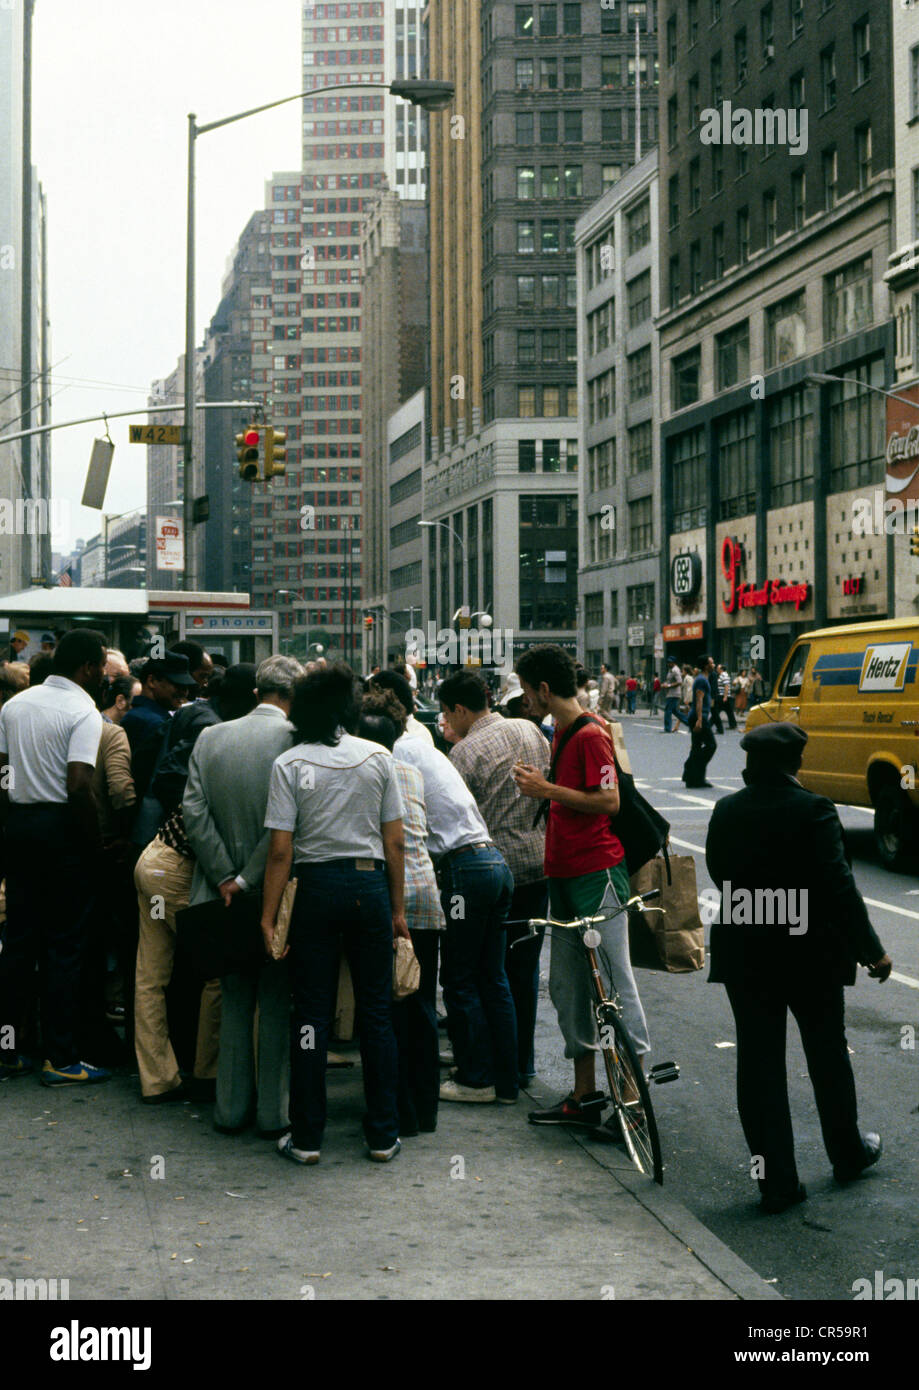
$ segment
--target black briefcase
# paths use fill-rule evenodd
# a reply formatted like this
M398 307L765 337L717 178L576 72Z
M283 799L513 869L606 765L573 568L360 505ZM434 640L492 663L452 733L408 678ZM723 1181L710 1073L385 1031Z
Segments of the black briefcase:
M244 892L233 896L229 907L218 899L179 910L176 915L177 949L189 965L206 981L229 974L256 970L268 960L260 927L262 904L261 892Z

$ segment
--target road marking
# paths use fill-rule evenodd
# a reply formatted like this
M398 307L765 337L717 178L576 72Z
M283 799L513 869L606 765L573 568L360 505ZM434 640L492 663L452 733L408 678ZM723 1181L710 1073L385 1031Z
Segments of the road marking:
M883 902L883 901L865 897L864 901L867 905L914 919L919 921L919 912ZM919 990L919 981L899 972L892 971L889 978L915 989ZM669 841L681 848L685 848L704 855L704 848L691 842L671 836Z

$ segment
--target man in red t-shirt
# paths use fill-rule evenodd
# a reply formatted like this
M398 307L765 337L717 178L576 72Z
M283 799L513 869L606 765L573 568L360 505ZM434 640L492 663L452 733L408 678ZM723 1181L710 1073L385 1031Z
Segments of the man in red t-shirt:
M613 748L607 724L596 716L566 740L560 758L555 755L566 729L584 713L576 698L576 663L560 646L548 644L531 647L516 664L530 713L541 717L551 713L555 718L554 782L550 782L532 766L518 764L513 775L522 794L537 800L549 798L545 861L552 917L563 921L617 908L630 894L623 848L609 821L620 809ZM574 1061L575 1088L558 1107L530 1114L531 1122L599 1126L608 1099L596 1089L595 1058L598 1048L593 994L586 953L578 934L558 928L552 936L549 988L566 1045L565 1055ZM596 924L601 936L601 956L607 957L623 1007L623 1018L640 1058L650 1050L646 1021L630 964L626 915Z

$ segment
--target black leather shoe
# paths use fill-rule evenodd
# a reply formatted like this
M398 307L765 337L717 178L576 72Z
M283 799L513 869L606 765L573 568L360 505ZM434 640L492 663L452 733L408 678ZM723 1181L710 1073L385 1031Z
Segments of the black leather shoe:
M190 1097L187 1087L183 1084L166 1092L148 1096L142 1096L141 1101L146 1105L157 1105L188 1101Z
M861 1163L853 1167L838 1165L834 1166L834 1177L838 1183L846 1183L854 1180L867 1168L874 1165L880 1158L883 1147L880 1135L874 1132L870 1132L861 1136L864 1150L864 1158Z
M761 1199L760 1208L765 1214L780 1214L786 1210L806 1200L807 1194L804 1185L799 1183L796 1193L783 1195L764 1194Z

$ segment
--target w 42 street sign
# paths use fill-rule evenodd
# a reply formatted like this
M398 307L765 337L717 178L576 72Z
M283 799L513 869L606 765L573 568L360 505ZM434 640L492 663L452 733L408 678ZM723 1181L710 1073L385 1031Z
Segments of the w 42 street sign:
M134 443L176 445L181 445L183 441L183 427L178 425L157 425L129 425L129 442Z

